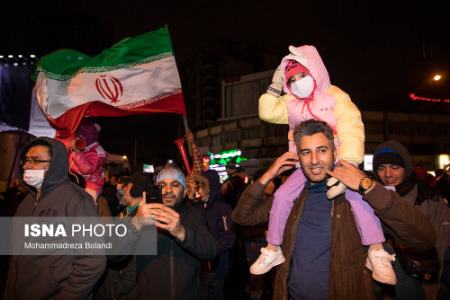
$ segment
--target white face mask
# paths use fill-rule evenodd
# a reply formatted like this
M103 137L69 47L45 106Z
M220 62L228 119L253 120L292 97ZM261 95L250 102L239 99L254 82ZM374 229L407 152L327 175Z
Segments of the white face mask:
M25 183L36 188L41 188L45 175L46 170L41 169L35 170L31 170L26 169L28 170L24 170L23 179Z
M305 98L309 96L310 96L313 91L314 87L314 79L309 75L306 76L292 83L290 87L292 93L296 96L300 98Z

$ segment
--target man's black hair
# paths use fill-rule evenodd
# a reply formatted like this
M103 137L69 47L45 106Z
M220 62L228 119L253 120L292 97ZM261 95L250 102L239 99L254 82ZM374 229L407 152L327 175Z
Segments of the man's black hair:
M25 156L26 152L28 152L32 147L39 146L43 146L47 148L50 159L53 157L53 149L51 144L46 141L40 139L36 139L29 144L23 153L23 156Z
M315 134L320 133L324 134L329 141L331 146L331 150L334 150L335 147L334 142L334 137L333 132L330 126L326 122L312 119L301 122L295 127L294 134L295 144L299 146L300 140L303 136L311 136Z

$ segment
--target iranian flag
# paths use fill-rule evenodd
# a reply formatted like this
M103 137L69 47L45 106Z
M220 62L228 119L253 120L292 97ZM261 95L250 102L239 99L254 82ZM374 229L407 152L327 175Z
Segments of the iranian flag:
M137 36L125 39L93 58L78 51L69 49L58 50L43 57L38 61L35 91L39 105L52 125L59 130L66 130L70 134L75 132L83 117L106 116L123 116L133 114L160 113L173 113L185 115L186 113L179 75L173 53L168 29L166 27Z

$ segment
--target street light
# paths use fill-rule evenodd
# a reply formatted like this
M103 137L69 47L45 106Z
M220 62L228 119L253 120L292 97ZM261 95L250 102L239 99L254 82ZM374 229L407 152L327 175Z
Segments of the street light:
M436 81L438 81L442 79L442 76L440 74L436 74L433 76L433 80Z
M446 154L442 154L438 155L438 168L440 169L444 169L450 162L450 155Z

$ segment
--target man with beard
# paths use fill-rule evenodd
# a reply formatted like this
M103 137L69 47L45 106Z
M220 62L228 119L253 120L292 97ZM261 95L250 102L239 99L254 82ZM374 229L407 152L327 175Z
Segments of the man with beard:
M420 211L409 204L401 201L389 201L390 192L380 185L369 181L364 173L355 167L358 177L354 174L350 185L339 173L339 168L332 173L336 155L332 130L325 122L314 120L301 122L295 129L295 140L298 151L298 157L293 153L283 154L262 177L244 192L233 214L233 220L239 223L249 225L267 221L272 198L263 196L264 187L270 178L293 166L298 160L307 179L305 187L295 202L288 219L281 248L286 255L286 261L278 267L274 287L274 299L374 299L373 281L365 266L366 248L361 245L361 240L349 203L344 194L330 201L326 195L328 174L334 176L353 190L358 190L375 210L382 221L389 226L392 232L405 239L408 244L417 247L428 248L433 247L436 239L432 225ZM252 223L244 221L248 218ZM347 167L352 164L344 163Z
M135 231L140 231L143 226L153 224L157 227L158 251L157 255L151 256L137 256L138 290L138 299L199 299L201 294L200 277L201 259L212 259L217 255L218 249L217 243L207 227L207 221L204 209L198 205L192 205L191 201L186 201L184 197L186 186L186 180L184 174L178 169L172 166L166 166L156 175L156 183L162 186L162 203L154 203L146 204L144 199L141 203L136 214L132 219L132 225Z
M324 121L308 120L296 127L294 134L300 165L307 179L305 187L296 201L287 222L282 247L283 251L286 255L286 260L279 268L277 272L274 287L274 299L365 299L370 298L372 280L369 274L365 269L364 264L366 254L362 246L349 203L344 196L340 196L331 201L327 197L327 171L332 169L336 155L336 151L332 130Z

